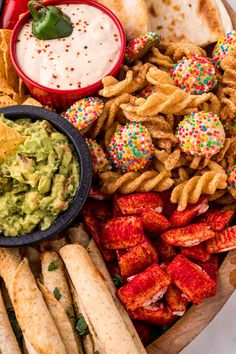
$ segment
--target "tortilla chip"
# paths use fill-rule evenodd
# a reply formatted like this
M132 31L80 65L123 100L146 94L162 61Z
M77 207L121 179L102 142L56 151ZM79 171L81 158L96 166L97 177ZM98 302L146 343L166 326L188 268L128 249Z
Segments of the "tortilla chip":
M27 259L25 258L18 267L15 273L15 277L13 283L13 304L18 321L24 336L29 342L36 352L43 354L66 354L66 350L60 335L44 301L42 294L38 288L34 277L29 267Z
M19 80L18 90L20 98L21 98L23 99L25 95L26 89L26 87L24 83L20 77Z
M3 301L2 296L0 290L0 352L6 354L21 354L21 351L19 347L13 331L10 323L8 317Z
M4 96L0 96L0 108L4 107L17 105L17 102L15 101L10 97L6 95L2 95Z
M38 284L40 289L48 308L51 315L55 323L60 334L68 354L76 354L83 353L82 347L80 344L80 348L78 348L74 331L73 330L72 325L70 321L68 316L60 303L48 289L44 285L39 282Z
M150 29L150 24L148 16L147 7L145 1L146 0L96 0L100 3L107 7L118 17L124 28L127 39L128 40L132 39L149 31Z
M32 97L28 97L22 104L23 105L30 105L38 107L43 107L42 104L33 98Z
M12 63L10 53L10 41L12 32L11 30L1 29L0 31L0 35L3 53L5 70L5 76L8 83L14 90L16 92L17 92L19 79L17 74Z
M0 138L0 163L2 163L10 156L14 155L19 145L24 143L25 139L25 138L14 129L6 125L4 122L0 121L0 129L1 133Z

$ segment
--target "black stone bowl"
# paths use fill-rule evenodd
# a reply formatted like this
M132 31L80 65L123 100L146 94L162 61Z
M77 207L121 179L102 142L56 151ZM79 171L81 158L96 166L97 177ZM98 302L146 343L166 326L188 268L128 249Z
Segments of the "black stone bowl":
M60 214L50 227L44 231L36 230L30 233L16 237L4 236L0 234L0 247L20 247L36 243L49 238L59 233L68 226L75 219L85 202L91 186L92 176L92 166L89 151L83 138L72 124L58 114L45 109L32 106L21 106L13 106L2 108L0 110L0 114L4 114L5 117L9 119L14 120L21 118L30 118L33 120L47 120L58 131L65 135L73 146L74 147L74 151L78 158L80 169L80 181L77 193L76 194L68 209L64 212Z

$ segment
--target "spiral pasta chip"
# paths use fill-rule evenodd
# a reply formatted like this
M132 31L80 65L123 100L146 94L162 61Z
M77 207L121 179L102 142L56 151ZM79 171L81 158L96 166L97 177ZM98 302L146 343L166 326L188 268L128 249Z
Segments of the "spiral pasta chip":
M107 172L100 174L100 178L102 182L102 192L110 194L114 193L117 191L121 193L126 194L132 193L136 191L141 192L157 191L159 192L164 191L170 189L174 182L170 177L170 173L168 171L164 171L160 173L156 171L146 171L144 172L129 172L122 175L118 173L114 172Z
M171 203L178 203L178 210L181 211L186 209L188 203L193 204L197 202L202 194L209 194L211 195L215 193L217 189L225 189L227 186L227 175L224 173L213 171L205 172L202 176L195 176L191 178L187 181L180 184L173 189L171 196Z
M207 56L206 51L202 48L192 43L184 40L176 43L169 43L166 49L165 54L166 55L173 59L175 62L181 59L185 56L192 55L200 56L201 57L205 57Z

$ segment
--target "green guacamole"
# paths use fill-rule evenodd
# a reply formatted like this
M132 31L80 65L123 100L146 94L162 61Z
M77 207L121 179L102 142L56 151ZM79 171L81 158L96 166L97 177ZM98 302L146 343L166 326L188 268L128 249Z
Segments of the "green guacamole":
M73 152L73 148L66 137L57 131L45 120L32 122L30 119L23 119L12 121L0 116L0 120L17 131L26 138L24 143L18 146L16 153L0 165L0 232L6 236L20 236L30 232L37 227L41 230L45 230L49 227L62 211L66 210L76 193L79 183L79 164Z

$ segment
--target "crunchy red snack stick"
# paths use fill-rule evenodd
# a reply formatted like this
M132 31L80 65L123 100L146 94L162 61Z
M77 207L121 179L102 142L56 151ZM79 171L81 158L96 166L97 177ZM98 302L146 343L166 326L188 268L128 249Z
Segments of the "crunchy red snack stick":
M190 258L202 261L203 262L204 262L210 259L210 254L206 252L205 245L202 243L192 247L182 247L181 249L181 253L188 258Z
M101 200L108 199L110 196L108 194L104 193L101 192L99 186L92 185L92 187L90 189L89 193L89 197L97 200Z
M143 224L143 228L147 231L153 233L160 233L170 228L170 222L161 214L155 211L150 209L151 210L145 210L140 216L142 220Z
M222 210L210 210L205 214L207 215L203 215L200 220L203 222L207 223L211 227L213 231L222 231L227 225L234 214L234 211L230 210L226 211Z
M187 309L187 306L189 302L183 294L180 289L178 289L175 285L171 284L168 288L165 294L165 298L169 309L173 315L179 316L183 316Z
M101 233L101 225L100 223L94 216L90 215L84 215L84 218L83 218L85 226L87 230L91 235L94 239L97 245L105 260L108 261L114 260L116 257L115 252L111 250L105 249L102 244L101 241L100 237Z
M158 212L162 212L163 206L163 202L161 198L158 193L154 192L149 192L145 193L136 193L127 195L123 195L117 199L117 202L120 209L123 214L126 215L140 214L146 209L150 209L154 210Z
M195 304L199 304L207 297L215 295L216 289L216 281L211 278L201 267L196 264L192 262L182 255L177 255L174 260L170 263L166 269L166 271L171 277L173 283L181 290L188 300Z
M149 241L145 238L144 242L141 244L129 249L126 253L121 250L117 251L118 262L120 267L121 274L123 278L129 277L136 274L141 272L153 263L158 261L158 257L157 253Z
M166 191L159 193L163 201L163 209L162 214L169 220L176 209L176 205L175 204L171 202L171 192L169 191Z
M211 254L214 253L218 253L228 251L236 248L236 226L233 226L228 228L223 231L216 233L216 237L212 240L208 240L206 243L206 251Z
M130 315L132 319L143 321L154 324L159 326L171 324L177 318L161 303L157 303L149 306L137 308L138 309L129 312Z
M104 221L112 217L112 212L110 203L106 200L99 200L88 198L81 212L84 215L92 215Z
M174 259L177 254L177 253L173 246L171 246L167 244L160 238L153 240L152 243L157 251L159 257L161 262L169 262Z
M152 336L152 329L150 324L140 321L134 321L134 323L133 323L136 330L144 346L146 346L150 343Z
M218 256L216 255L211 255L211 257L208 261L204 262L200 261L196 261L197 264L214 280L217 280L219 264Z
M117 201L119 197L119 194L117 193L115 193L113 197L113 217L116 217L123 216L123 215L118 205Z
M168 231L161 235L163 241L170 245L174 246L191 247L211 238L215 237L215 234L207 224L203 223L200 223L196 224L192 224L188 226L181 228L172 229Z
M118 290L117 293L120 299L124 305L128 310L134 310L139 307L143 306L147 306L155 302L163 296L167 288L170 283L170 277L162 270L158 264L154 263L145 270L130 279L130 282L125 285Z
M204 197L202 197L197 204L190 204L184 211L180 211L176 210L172 215L170 221L172 227L182 227L188 225L192 219L204 213L208 210L209 206L208 203L208 199Z
M102 233L102 242L105 248L117 250L118 249L125 249L133 247L139 244L143 241L144 234L143 233L142 221L140 217L136 216L126 216L124 217L119 217L108 220L107 222L103 224Z

